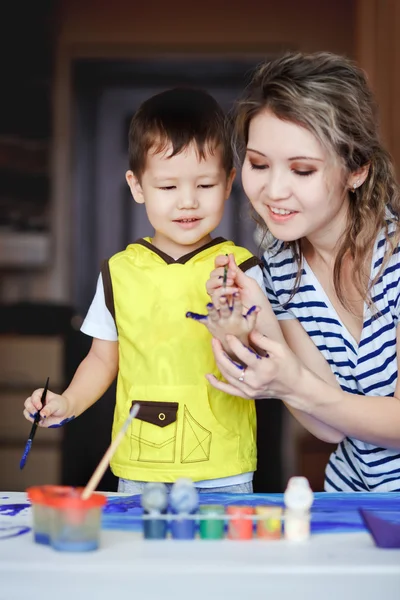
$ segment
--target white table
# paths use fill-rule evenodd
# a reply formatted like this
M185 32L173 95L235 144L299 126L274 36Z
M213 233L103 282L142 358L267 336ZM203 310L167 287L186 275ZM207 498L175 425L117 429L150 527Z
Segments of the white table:
M375 547L368 533L313 535L309 543L298 545L282 541L264 542L260 540L236 542L228 540L216 541L143 541L138 533L105 530L101 532L101 547L98 551L78 554L59 553L46 546L34 544L31 533L7 539L0 539L0 600L108 600L115 598L150 600L176 600L253 599L283 600L291 598L309 600L400 600L400 550L383 550ZM30 508L14 516L0 515L0 528L31 526ZM26 503L25 493L0 493L1 503Z

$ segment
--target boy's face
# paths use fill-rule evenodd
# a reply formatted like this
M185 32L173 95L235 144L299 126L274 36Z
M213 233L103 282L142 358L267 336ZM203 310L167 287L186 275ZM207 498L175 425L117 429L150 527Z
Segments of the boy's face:
M167 146L166 150L160 153L148 152L146 167L140 183L131 170L127 172L126 179L136 202L145 204L148 218L155 231L152 241L156 247L175 259L198 249L211 240L210 234L219 224L222 218L225 202L230 194L235 170L228 177L223 167L220 149L216 149L213 154L207 151L203 160L199 158L196 146L191 144L179 154L169 158L173 148Z

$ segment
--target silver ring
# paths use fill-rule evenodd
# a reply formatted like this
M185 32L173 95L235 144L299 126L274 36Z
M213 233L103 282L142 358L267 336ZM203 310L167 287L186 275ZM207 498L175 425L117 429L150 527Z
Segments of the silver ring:
M239 375L238 381L243 382L244 382L245 375L246 369L247 368L245 368L240 376Z

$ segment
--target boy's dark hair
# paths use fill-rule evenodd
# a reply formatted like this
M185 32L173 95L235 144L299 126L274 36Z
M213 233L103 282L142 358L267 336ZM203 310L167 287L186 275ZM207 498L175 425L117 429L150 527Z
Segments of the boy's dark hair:
M143 102L132 118L129 130L129 167L139 180L145 170L147 155L150 149L156 152L163 152L170 143L173 149L170 157L177 155L192 143L196 145L200 158L204 158L207 152L213 153L217 147L221 149L223 166L228 175L233 168L233 157L231 141L231 129L227 119L221 107L211 95L202 90L186 88L175 88L155 95Z

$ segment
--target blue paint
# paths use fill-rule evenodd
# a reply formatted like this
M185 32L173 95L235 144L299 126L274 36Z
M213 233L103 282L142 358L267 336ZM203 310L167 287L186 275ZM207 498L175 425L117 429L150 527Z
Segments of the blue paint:
M35 532L34 535L34 541L39 544L48 545L50 544L50 536L47 534L40 532Z
M71 417L65 419L60 422L60 423L51 425L47 428L58 428L63 426L74 419L75 419L75 416L71 416Z
M0 505L0 515L13 516L19 515L22 511L31 507L31 504L27 503L23 503L25 504L6 504Z
M207 303L206 307L210 309L211 307L212 309L214 305L212 304L214 303Z
M28 439L28 440L25 447L23 455L20 462L20 469L23 469L26 463L26 461L32 445L32 439Z
M242 343L243 347L245 347L251 354L255 355L257 359L261 359L262 357L256 352L253 349L246 345Z
M247 312L246 316L247 316L253 313L256 309L256 305L253 305Z
M187 312L186 314L186 318L190 318L197 321L205 320L208 318L207 315L204 315L196 313L191 312Z
M97 549L99 544L97 540L91 540L74 542L70 541L56 540L51 540L51 547L57 551L68 552L83 552L92 551Z
M234 360L225 352L223 352L226 358L236 367L241 370L244 370L245 367L241 364L238 363Z
M0 540L4 539L8 539L22 535L26 534L26 533L30 532L31 528L26 526L9 526L7 527L0 527Z

